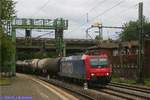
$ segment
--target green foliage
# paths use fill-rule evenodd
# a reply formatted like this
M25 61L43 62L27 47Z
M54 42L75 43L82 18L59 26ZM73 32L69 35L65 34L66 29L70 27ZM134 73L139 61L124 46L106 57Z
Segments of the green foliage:
M34 58L43 58L52 57L56 57L56 55L57 57L56 52L36 52L38 53L34 53L33 57L34 55Z
M41 58L39 59L43 58L46 58L47 56L48 55L44 52L36 52L38 53L34 53L33 57L36 58Z
M33 53L31 52L17 52L16 54L17 60L23 60L28 59L32 59L33 55Z
M121 40L124 41L137 40L138 38L138 32L139 34L138 30L139 32L138 27L138 22L130 21L131 22L127 23L124 25L125 27L123 30L122 34L120 36Z
M113 74L112 81L113 82L124 83L131 84L135 84L136 82L136 80L134 80L123 78L118 76L114 76Z
M31 59L40 58L40 59L44 58L53 57L57 57L56 52L45 52L47 51L41 52L42 51L38 52L34 52L24 51L25 52L21 51L23 52L17 52L17 59L20 60Z
M125 41L138 40L139 30L139 21L138 20L136 21L131 21L128 23L124 24L124 28L125 27L122 32L122 34L120 34L120 39L123 41ZM144 36L148 36L149 38L150 34L150 23L144 18L143 28L144 30Z
M15 4L15 2L11 0L0 0L0 7L1 5L0 10L0 14L1 12L0 16L1 14L0 19L3 20L8 20L13 18L15 13L15 8L14 10Z
M0 47L1 55L1 62L2 66L9 65L7 64L11 63L12 54L15 52L14 44L15 45L11 40L11 37L10 37L3 33L0 34L0 38L1 44L0 45L1 49Z
M150 79L145 79L145 86L146 86L150 87Z
M0 86L9 85L11 84L11 79L9 78L0 78Z
M12 62L12 55L15 51L15 43L12 42L12 37L7 35L8 34L4 32L2 20L11 20L14 16L15 11L14 8L15 4L14 1L10 0L0 0L0 69L2 68L3 71L3 68L10 70L10 69Z

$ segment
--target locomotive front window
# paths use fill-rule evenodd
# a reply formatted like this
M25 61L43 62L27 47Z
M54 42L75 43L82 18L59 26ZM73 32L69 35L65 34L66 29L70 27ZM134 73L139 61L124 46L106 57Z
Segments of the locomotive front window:
M98 68L96 67L100 68L104 67L108 64L108 60L105 58L94 58L90 59L90 65L93 67L95 67Z

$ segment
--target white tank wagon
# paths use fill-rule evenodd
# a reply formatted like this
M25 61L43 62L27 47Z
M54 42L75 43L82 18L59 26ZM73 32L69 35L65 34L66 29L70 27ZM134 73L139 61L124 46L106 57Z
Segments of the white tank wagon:
M25 60L23 61L16 61L16 68L18 72L30 72L28 71L32 69L31 65L31 61L33 60Z
M23 70L25 66L27 69L28 67L28 72L33 73L37 73L37 74L42 72L43 74L43 72L49 74L57 74L55 73L59 72L59 65L61 58L46 58L42 59L36 59L28 60L28 63L27 60L21 61L17 61L16 63L17 65L22 67ZM20 68L19 69L20 71Z
M44 69L48 71L50 73L55 73L59 71L59 62L60 58L52 59L54 58L45 58L40 60L39 59L38 65L38 69Z
M33 69L37 69L38 67L38 62L41 60L39 59L33 59L31 63L31 66Z
M16 61L16 65L19 66L23 66L23 62L19 60L20 61Z

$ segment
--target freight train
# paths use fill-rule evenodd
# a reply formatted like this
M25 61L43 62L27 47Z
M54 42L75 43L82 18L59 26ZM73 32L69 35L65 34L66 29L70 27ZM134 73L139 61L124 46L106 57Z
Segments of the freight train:
M108 55L105 53L101 53L98 55L92 55L84 54L76 56L72 56L59 58L51 58L37 59L21 61L17 61L17 69L18 71L27 72L31 72L34 74L39 73L37 74L53 76L58 76L62 78L72 79L90 83L102 84L106 84L110 82L111 80L111 73L112 69L109 66L109 62Z

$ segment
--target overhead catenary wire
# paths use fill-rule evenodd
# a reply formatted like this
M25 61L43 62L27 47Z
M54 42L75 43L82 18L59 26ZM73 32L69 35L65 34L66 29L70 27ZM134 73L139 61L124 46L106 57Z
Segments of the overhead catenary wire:
M126 12L130 10L131 10L131 8L133 8L137 7L138 9L138 4L135 4L127 8L122 11L119 11L124 13L123 14ZM125 1L121 1L114 6L108 9L110 9L117 7L119 5ZM120 13L118 14L122 14L122 13ZM104 10L104 12L103 15L105 12ZM100 16L103 14L99 15ZM132 9L132 10L133 10L134 9ZM106 9L106 11L107 11L107 10ZM108 10L108 11L109 11L110 10ZM96 18L96 17L95 16L95 18ZM91 19L91 21L92 21L92 20ZM83 23L83 25L84 25L84 24Z
M138 4L135 4L131 6L126 9L122 10L124 11L119 11L122 12L123 12L123 13L127 11L129 11L129 9L134 8L138 6ZM121 13L119 13L119 14L120 14Z
M99 6L105 3L107 0L103 0L97 3L98 4L94 6L95 7L92 7L89 11L88 10L86 14L81 15L80 19L81 18L86 16L87 17L86 22L88 22L88 13L95 9L97 7L95 6ZM75 29L76 30L79 28L77 27ZM86 3L88 3L87 1ZM95 1L94 0L94 2L95 2ZM74 30L74 29L73 29L73 30Z
M97 6L99 6L105 3L107 0L103 0L103 1L98 2L95 6L90 9L87 13L92 11L93 10L97 8Z
M47 0L43 5L39 7L35 13L34 12L32 16L36 15L44 8L49 4L50 0Z
M131 9L133 13L131 13L131 15L135 13L133 11L134 11L138 9L138 4L136 4L135 5L123 11L123 13L121 13L119 15L125 16L129 14L129 10L131 12ZM127 20L132 20L132 18L135 19L137 16L130 16L130 19ZM132 9L132 8L136 8L136 9ZM125 18L125 17L122 17L122 18ZM137 8L136 7L137 7Z
M91 11L94 10L96 7L101 5L105 3L107 0L101 0L103 1L99 1L98 4L97 2L95 6L89 9L86 13L80 15L82 16L80 18L86 17L87 18L89 17L89 12L93 12ZM86 21L84 22L88 22L86 18ZM96 2L95 0L94 2ZM88 3L87 1L86 3ZM91 4L90 3L90 5L91 5ZM88 16L87 17L87 15L88 15Z
M138 9L138 5L139 4L135 4L129 7L119 11L118 13L117 11L117 15L122 15L122 16L127 13L130 13L128 12L134 9L132 8L134 8ZM106 20L109 20L113 18L113 17L110 18ZM111 14L111 16L115 15L113 14L115 13ZM122 14L122 12L123 12L123 13ZM105 17L106 19L106 16ZM136 7L137 7L137 8L136 8Z
M122 10L124 11L119 11L124 13L118 13L121 14L125 14L130 11L134 9L131 9L137 7L136 9L138 9L138 4L136 4L134 5L129 7L129 8Z
M91 20L89 22L93 21L95 19L100 16L101 16L110 11L121 4L127 0L121 0L121 1L109 8L105 10L101 13L96 16ZM81 28L88 23L84 23L80 26L83 26ZM76 30L76 29L75 28L75 30Z
M21 32L16 31L18 32L16 33L19 33L21 36L22 37L26 36Z
M40 10L46 7L50 1L51 0L48 0L43 4L44 5L39 8Z
M92 21L98 17L99 17L105 14L110 11L114 8L118 6L122 3L126 1L125 0L121 0L120 2L109 8L105 10L104 11L93 18L92 18L91 22Z
M95 9L98 7L96 6L99 6L106 2L108 0L103 0L99 2L86 13L87 15L87 24L89 21L88 17L89 19L89 12L90 12ZM83 16L84 16L84 15L83 14Z

